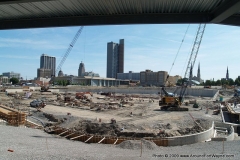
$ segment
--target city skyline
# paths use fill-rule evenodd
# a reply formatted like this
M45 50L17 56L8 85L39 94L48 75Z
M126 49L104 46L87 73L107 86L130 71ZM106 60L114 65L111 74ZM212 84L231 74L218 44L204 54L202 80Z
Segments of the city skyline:
M78 75L79 62L83 61L89 70L99 73L104 78L106 74L106 60L107 52L106 43L112 41L117 41L121 38L125 40L125 53L124 72L132 71L139 72L148 69L155 71L163 70L169 72L175 56L182 40L188 24L174 25L126 25L104 26L86 26L68 57L61 70L66 74ZM62 27L58 28L50 28L11 30L1 30L0 47L1 47L0 56L1 66L0 73L14 71L20 73L23 78L33 79L37 75L36 71L39 66L39 56L44 53L56 57L56 65L58 65L69 44L79 27ZM216 80L226 77L226 68L228 65L229 73L229 77L234 79L238 77L239 73L235 69L238 65L239 57L237 43L240 39L239 35L240 31L238 27L230 26L207 24L206 28L196 61L196 64L201 63L201 77L205 80L214 78ZM185 71L186 67L185 63L188 59L198 24L191 24L170 75L182 75ZM194 76L197 72L197 65L195 65L193 70Z

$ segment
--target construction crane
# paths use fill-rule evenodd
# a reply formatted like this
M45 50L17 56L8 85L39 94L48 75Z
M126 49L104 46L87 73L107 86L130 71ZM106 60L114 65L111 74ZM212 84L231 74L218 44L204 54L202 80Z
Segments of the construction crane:
M55 72L55 77L57 75L65 61L71 51L75 44L82 31L84 26L81 26L74 37L67 50L59 64Z
M184 77L189 79L188 80L185 84L183 80L180 92L178 97L175 97L175 94L178 88L173 92L175 93L168 93L165 89L163 85L162 89L164 95L159 102L159 105L161 110L180 111L188 111L188 108L179 107L181 106L183 102L183 98L185 94L186 90L188 86L191 86L192 75L192 71L198 52L202 39L203 35L205 30L206 24L200 24L198 28L197 32L193 46L190 57L188 63L186 71ZM167 80L169 76L168 74L167 78Z
M205 30L206 24L199 24L199 25L196 35L195 39L191 52L187 67L185 73L184 78L189 78L189 72L190 74L189 70L192 66L193 69L195 62L199 49L202 39L203 35ZM190 81L190 85L191 87L191 83Z

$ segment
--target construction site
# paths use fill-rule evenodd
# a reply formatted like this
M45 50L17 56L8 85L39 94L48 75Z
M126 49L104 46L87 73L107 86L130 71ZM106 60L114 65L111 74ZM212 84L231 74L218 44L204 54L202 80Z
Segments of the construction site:
M40 58L40 68L37 68L37 76L28 81L26 75L21 77L20 73L4 72L0 77L0 159L105 159L154 159L158 158L173 159L214 159L240 159L239 143L240 127L240 75L235 81L229 77L228 63L226 77L222 78L219 72L223 63L224 66L231 54L231 67L239 63L232 60L237 58L234 46L239 39L230 37L239 34L238 29L230 28L218 30L216 26L221 25L239 26L239 17L240 0L228 1L187 0L180 2L176 0L167 1L161 0L149 1L143 0L119 1L73 0L69 1L57 0L52 1L48 0L28 1L6 1L0 2L1 13L0 20L0 30L15 30L13 34L4 31L1 40L4 54L0 59L10 59L10 62L2 63L2 69L26 70L31 73L36 68L35 53L50 52L53 56L42 54ZM206 26L210 24L211 33L207 32L209 39L205 42L203 55L199 58L205 62L205 72L210 72L203 78L214 78L205 81L201 78L199 61L197 76L193 76L193 71ZM65 43L65 39L69 38L72 28L64 30L52 29L48 32L42 29L50 27L75 27L79 27L71 42L56 67L56 57L59 61L59 53ZM92 71L86 73L83 61L79 65L77 77L76 74L76 63L79 56L85 61L85 45L93 50L86 49L86 54L91 60L86 62L99 72L106 68L106 78ZM124 73L125 64L129 68L142 70L142 66L151 68L144 71ZM78 48L68 62L68 68L63 66L75 44ZM107 49L102 47L104 43L117 37L126 38L126 46L123 38L117 43L112 41L107 43ZM76 43L85 27L89 27L88 37L84 29L84 37L80 45ZM30 31L18 33L15 29L28 29L41 28L41 31ZM116 29L105 28L89 28L100 25L116 25ZM195 35L189 32L190 24L198 24ZM139 24L162 25L165 27L139 27L134 26ZM184 32L179 24L189 24ZM179 26L172 27L165 24L178 24ZM102 53L106 54L106 64L103 58ZM226 42L228 38L232 40L231 44ZM192 48L182 47L184 43ZM128 52L125 57L124 45ZM181 66L185 74L180 73ZM213 83L216 77L221 79ZM162 69L155 72L151 69ZM126 28L117 26L128 25ZM19 61L12 61L15 57ZM177 58L181 58L177 64ZM20 59L29 60L24 62ZM170 71L177 69L174 73ZM185 53L190 49L189 54Z
M25 92L12 92L8 88L8 95L1 91L1 118L6 121L7 125L21 126L26 124L32 126L42 129L48 133L58 135L70 139L79 140L84 142L114 144L118 144L125 140L139 139L143 138L155 141L157 145L161 146L178 145L188 144L189 143L185 140L179 144L172 143L172 138L202 133L207 131L216 125L212 122L223 122L220 112L221 104L219 100L219 96L223 96L216 89L192 88L189 93L202 95L194 96L187 94L181 107L187 108L189 111L175 111L161 110L161 106L158 105L162 95L157 92L158 89L154 89L148 88L144 89L128 88L79 88L82 92L73 91L71 87L58 89L52 88L48 92L32 91L31 98L26 98ZM46 102L46 107L30 107L30 102L36 99ZM195 142L195 143L213 138L213 130L205 137ZM233 91L224 91L223 94L229 93L232 97ZM21 115L19 119L17 115Z
M137 86L114 84L111 80L105 81L89 79L90 86L72 85L65 86L43 85L40 87L31 87L27 86L21 87L1 87L0 98L0 112L1 126L16 126L22 128L22 132L29 131L25 128L38 129L43 135L39 136L31 135L34 137L46 137L46 141L45 148L53 144L46 142L50 137L55 138L61 138L71 142L77 142L87 144L104 145L108 145L123 149L132 150L140 150L142 155L143 148L149 154L148 150L156 151L161 147L173 147L203 143L213 144L219 142L229 141L239 140L240 128L239 122L240 118L239 106L240 100L237 86L195 86L194 84L192 71L199 49L206 24L200 24L197 33L185 73L185 81L182 80L181 84L177 86L169 81L169 75L156 73L157 77L161 77L161 84L158 78L154 87ZM59 71L67 57L77 38L75 37L58 67L56 73ZM149 85L148 76L151 71L147 71L144 82ZM81 26L76 35L79 36L83 28ZM160 157L164 155L152 154L152 157ZM199 68L197 79L201 81ZM12 128L2 127L6 131ZM8 152L14 152L14 149L9 149ZM153 84L153 78L149 80ZM197 154L193 156L204 156ZM192 156L188 155L179 155L181 156ZM172 154L168 152L167 156Z

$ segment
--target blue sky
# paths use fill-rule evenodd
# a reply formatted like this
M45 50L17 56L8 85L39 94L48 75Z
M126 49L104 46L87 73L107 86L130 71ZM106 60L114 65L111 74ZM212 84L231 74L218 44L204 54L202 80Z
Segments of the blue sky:
M82 60L84 62L86 71L92 71L100 74L101 77L106 77L106 65L107 43L112 41L118 43L120 38L125 40L125 57L124 72L132 71L137 72L143 71L146 69L150 69L154 71L169 71L176 55L188 25L189 24L166 24L164 25L131 25L85 26L77 42L63 65L62 70L65 74L70 74L77 75L79 64ZM21 74L22 78L32 79L37 76L37 69L40 65L40 57L42 53L57 57L57 67L61 59L79 28L80 27L60 27L58 28L20 29L21 30L0 30L0 73L13 71ZM206 28L193 71L194 76L197 74L197 65L200 61L201 69L201 77L205 80L214 78L216 80L226 76L226 70L228 65L230 77L235 79L240 74L238 70L240 57L239 50L240 36L240 27L208 24ZM190 53L197 30L198 24L191 24L171 72L170 75L184 75L186 68L186 61L188 61Z

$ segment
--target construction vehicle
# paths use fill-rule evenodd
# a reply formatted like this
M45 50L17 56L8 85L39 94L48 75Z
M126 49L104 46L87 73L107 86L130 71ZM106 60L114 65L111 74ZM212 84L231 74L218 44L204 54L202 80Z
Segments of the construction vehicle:
M181 106L183 102L183 98L185 94L186 89L189 85L191 83L192 71L192 66L190 69L190 77L187 82L182 82L182 84L179 96L176 96L176 91L180 88L178 88L173 92L175 93L170 93L166 91L164 87L162 87L162 90L164 94L164 96L162 96L160 102L159 100L159 105L161 110L176 111L188 111L188 108L181 107Z
M50 91L49 90L49 86L41 86L41 90L39 91L44 92L52 92Z
M168 75L164 85L163 84L162 90L164 94L164 96L162 96L160 102L159 100L159 105L161 110L178 111L188 111L188 108L183 108L179 106L181 106L183 102L183 98L185 94L186 89L189 85L191 88L192 74L192 70L194 66L195 62L198 52L202 39L203 35L205 30L206 24L199 24L199 25L195 39L190 56L186 70L184 77L186 80L188 76L188 78L187 82L182 81L181 88L179 96L175 96L176 91L178 88L173 92L175 93L169 93L164 89L166 82L168 82L169 75ZM174 64L176 59L176 57L173 63Z
M212 87L210 86L204 86L204 88L206 88L210 89Z
M176 97L174 93L169 93L164 89L166 88L162 87L162 90L164 94L164 96L162 96L160 102L159 100L159 105L161 110L176 111L188 111L188 108L181 107L181 106L183 102L183 97L185 93L185 91L188 85L183 85L181 88L180 94L181 95L177 96Z
M44 101L40 100L32 100L34 101L30 102L30 107L36 108L37 110L37 111L41 112L41 109L45 107L46 105L46 103Z

